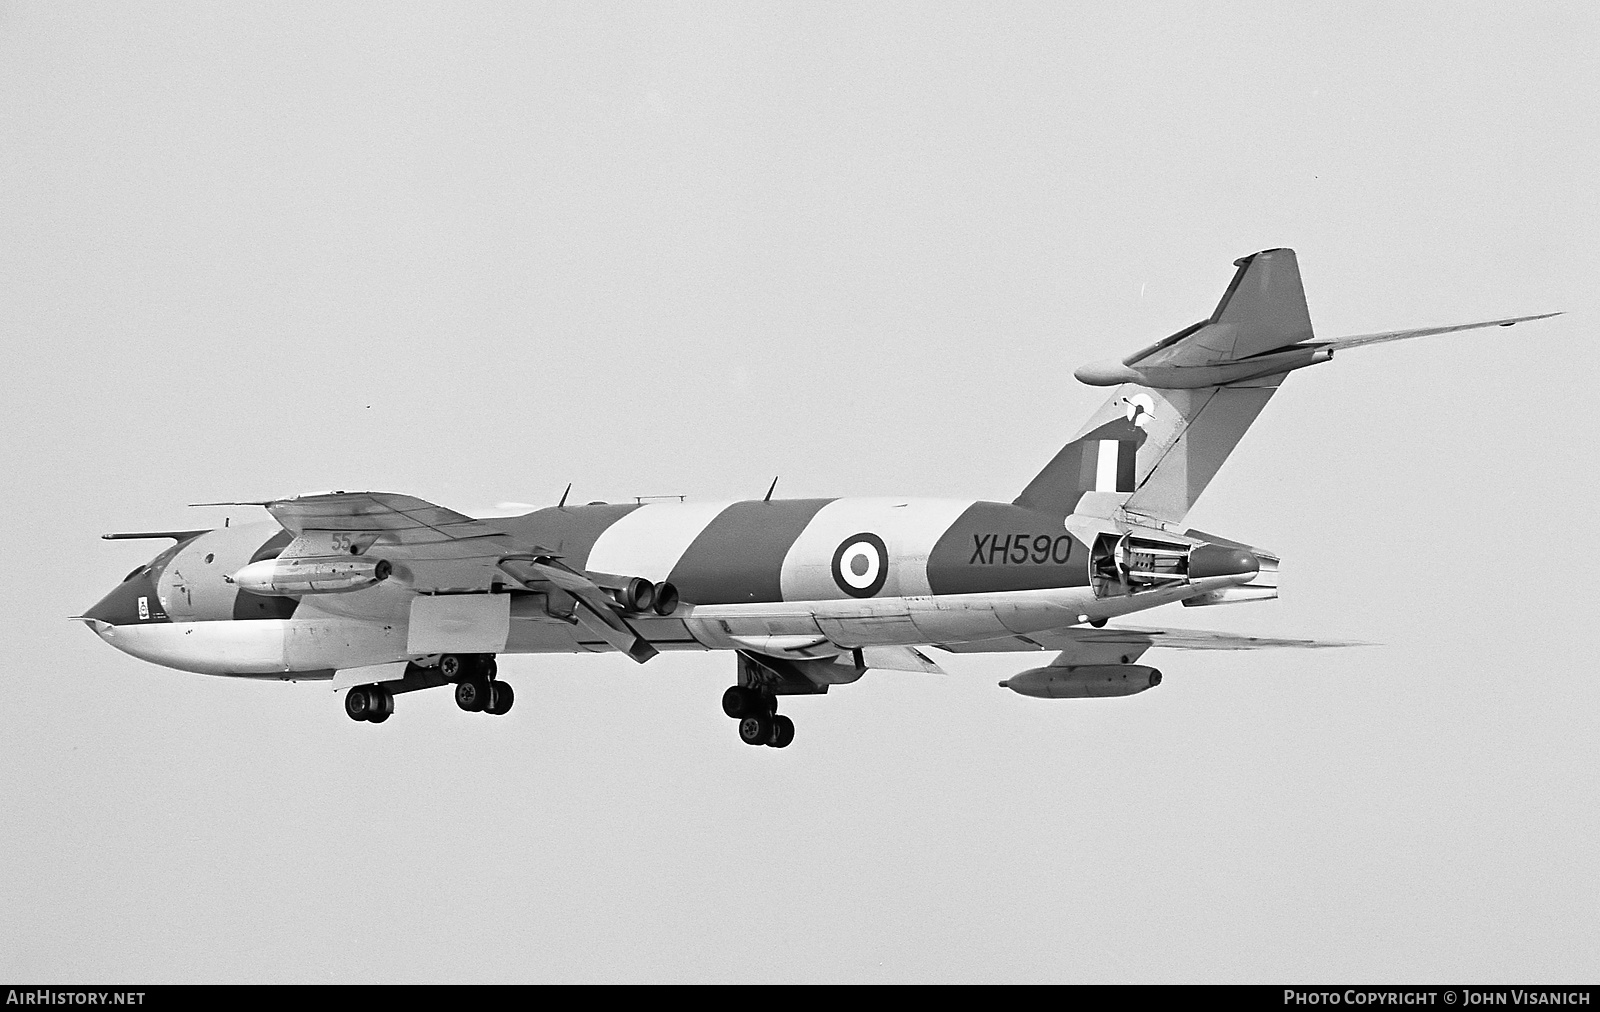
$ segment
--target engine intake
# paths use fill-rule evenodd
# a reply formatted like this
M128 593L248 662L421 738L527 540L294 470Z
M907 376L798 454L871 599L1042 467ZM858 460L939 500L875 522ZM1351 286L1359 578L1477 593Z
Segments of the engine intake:
M311 594L340 593L363 589L386 580L392 575L393 567L389 560L342 556L322 557L276 558L249 564L233 574L232 580L242 590L264 596L299 596Z

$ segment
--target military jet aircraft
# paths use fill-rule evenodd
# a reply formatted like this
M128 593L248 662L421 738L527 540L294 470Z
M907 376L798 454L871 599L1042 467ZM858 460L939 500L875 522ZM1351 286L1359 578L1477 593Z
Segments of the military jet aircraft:
M1314 337L1294 251L1278 248L1244 257L1212 316L1119 361L1083 365L1074 375L1085 384L1117 388L1070 442L1009 503L904 497L762 500L566 505L503 518L474 518L405 494L339 491L259 502L271 520L219 529L110 534L106 538L172 538L175 544L135 571L80 618L107 643L138 658L182 670L239 677L331 680L351 719L381 724L403 693L450 685L462 710L503 715L513 707L513 687L496 670L499 653L619 652L642 664L663 650L732 650L738 674L721 701L746 744L783 748L794 739L794 722L777 711L778 696L825 693L874 669L940 671L924 647L954 652L1055 651L1056 658L999 683L1015 692L1040 698L1124 697L1159 685L1162 673L1138 661L1148 648L1231 649L1332 644L1184 630L1106 627L1107 620L1163 605L1212 606L1276 598L1279 557L1264 549L1185 527L1184 517L1288 374L1364 345L1543 318L1554 314L1328 339Z

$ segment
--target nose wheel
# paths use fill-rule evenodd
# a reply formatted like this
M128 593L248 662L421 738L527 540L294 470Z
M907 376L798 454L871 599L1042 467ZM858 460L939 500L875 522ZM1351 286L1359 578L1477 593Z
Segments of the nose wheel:
M776 699L774 695L744 686L729 687L722 698L724 713L738 721L738 731L741 741L749 745L785 748L793 741L795 730L793 722L789 717L776 713Z

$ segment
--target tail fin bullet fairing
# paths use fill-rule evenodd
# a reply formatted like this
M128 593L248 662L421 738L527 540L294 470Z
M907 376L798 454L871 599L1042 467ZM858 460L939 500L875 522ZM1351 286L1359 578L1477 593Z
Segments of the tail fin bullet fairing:
M1175 602L1194 607L1270 599L1277 594L1278 557L1254 546L1182 527L1185 516L1288 374L1364 345L1545 318L1532 316L1323 340L1313 333L1295 253L1277 248L1244 257L1212 316L1120 361L1087 364L1075 373L1086 384L1115 387L1111 397L1011 503L910 498L772 499L722 503L647 502L553 507L484 521L392 492L329 493L262 502L272 520L218 529L107 536L169 538L176 542L78 618L118 650L171 668L238 677L331 680L355 721L381 723L393 713L395 695L451 684L462 710L504 715L515 699L495 660L502 653L619 652L642 665L663 650L726 650L736 654L737 683L722 698L745 743L783 747L793 740L794 722L777 712L778 696L820 694L876 669L943 673L919 648L935 646L955 653L1057 650L1058 658L1000 683L1018 693L1045 699L1136 695L1162 683L1159 670L1135 663L1148 648L1237 649L1355 645L1180 630L1101 628L1109 619Z

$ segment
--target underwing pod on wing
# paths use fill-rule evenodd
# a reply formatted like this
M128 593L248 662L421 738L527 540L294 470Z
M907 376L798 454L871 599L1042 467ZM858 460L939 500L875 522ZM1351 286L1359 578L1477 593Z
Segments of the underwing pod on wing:
M344 593L366 588L389 578L393 572L393 564L385 558L353 558L346 556L312 557L280 558L251 563L233 574L232 580L241 590L263 595L294 596L309 594Z
M1000 682L1000 686L1022 695L1038 698L1064 699L1101 698L1126 696L1145 691L1160 684L1163 678L1159 671L1146 665L1128 664L1103 664L1059 667L1051 666L1027 670Z

